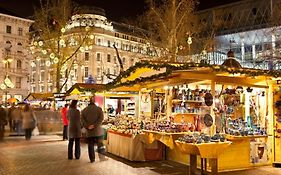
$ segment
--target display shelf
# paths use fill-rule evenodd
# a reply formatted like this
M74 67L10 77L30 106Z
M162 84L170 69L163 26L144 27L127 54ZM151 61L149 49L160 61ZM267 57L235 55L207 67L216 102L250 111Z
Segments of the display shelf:
M172 115L204 115L204 113L172 113Z
M203 103L203 101L191 100L183 100L177 99L173 99L172 102L175 103L182 103L180 102L189 103Z

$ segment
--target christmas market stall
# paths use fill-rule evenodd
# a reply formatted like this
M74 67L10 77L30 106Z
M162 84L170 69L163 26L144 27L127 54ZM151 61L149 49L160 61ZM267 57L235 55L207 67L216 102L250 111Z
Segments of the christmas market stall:
M273 91L274 77L278 77L281 75L279 71L268 71L242 68L223 65L211 65L203 63L170 64L164 63L152 64L147 62L137 64L129 70L120 75L116 80L108 84L106 88L116 88L124 86L129 87L138 87L139 91L139 98L144 99L151 104L150 116L145 114L139 106L139 117L145 117L142 131L146 143L152 143L156 140L166 145L165 154L167 159L189 164L196 168L194 162L198 162L201 166L202 171L210 170L214 174L218 171L249 168L261 165L269 165L272 161L272 155L271 148L274 140L272 136L273 128ZM156 70L163 70L159 73L146 77L139 77L131 80L123 81L132 73L142 68L148 68Z

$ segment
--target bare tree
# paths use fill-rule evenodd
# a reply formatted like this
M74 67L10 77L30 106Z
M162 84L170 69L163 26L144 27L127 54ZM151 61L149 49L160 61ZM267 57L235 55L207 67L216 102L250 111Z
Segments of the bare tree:
M190 52L190 45L192 42L192 38L199 30L194 28L196 28L197 24L196 16L194 15L194 11L197 1L195 0L147 0L148 9L139 19L141 27L147 29L146 36L150 46L150 48L156 48L158 54L161 58L171 62L177 61L177 56L183 54L181 55L186 55L187 52Z
M35 18L34 29L32 33L33 40L31 50L35 57L46 60L46 66L50 66L50 70L53 70L52 80L55 85L55 92L61 92L64 86L67 82L71 71L73 71L74 65L78 63L76 55L81 51L82 52L91 48L90 44L93 40L94 36L90 34L90 27L86 25L72 26L71 23L71 16L77 9L72 5L70 0L49 0L43 1L41 0L40 3L41 4L40 8L36 9L34 17ZM64 78L64 82L60 83L62 78Z

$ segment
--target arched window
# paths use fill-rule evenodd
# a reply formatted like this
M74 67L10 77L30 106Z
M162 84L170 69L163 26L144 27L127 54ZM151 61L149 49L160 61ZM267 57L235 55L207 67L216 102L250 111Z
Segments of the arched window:
M20 43L17 43L18 46L22 46L22 43L18 42Z
M10 41L6 41L6 44L11 44L11 42Z
M22 61L21 60L17 60L17 68L22 68Z

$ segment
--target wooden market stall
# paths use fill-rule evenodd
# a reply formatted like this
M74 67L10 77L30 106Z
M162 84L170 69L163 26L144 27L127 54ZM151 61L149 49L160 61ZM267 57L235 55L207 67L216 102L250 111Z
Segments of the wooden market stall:
M156 119L165 118L169 120L173 119L175 122L184 123L191 123L189 130L190 131L213 135L217 132L225 133L227 139L231 142L222 154L217 154L217 170L220 171L249 168L261 165L267 165L272 163L272 155L271 150L273 139L272 135L273 131L273 87L274 82L271 77L274 75L280 76L280 72L271 72L251 69L235 68L231 68L223 66L191 63L185 64L156 64L144 63L137 65L129 71L134 72L143 67L162 71L146 77L137 77L129 80L125 78L130 76L130 72L126 72L110 85L115 84L115 88L124 86L128 88L133 88L139 91L139 98L142 99L145 92L149 92L148 100L152 106L150 111L145 111L151 116L144 116ZM167 144L167 158L178 162L190 164L190 160L186 154L187 150L184 151L176 146L171 147ZM227 128L234 127L238 121L250 124L253 128L250 133L237 129L227 130ZM197 125L202 122L207 113L213 121L209 127ZM160 100L165 107L155 112L155 97ZM206 106L206 99L203 97L210 93L212 104ZM159 92L165 95L163 99L157 96ZM139 114L143 114L141 105L139 108ZM150 132L149 135L154 135L159 133ZM210 165L207 160L206 167ZM201 164L200 158L197 165ZM150 136L156 138L162 137ZM162 106L158 104L158 108ZM205 158L200 154L201 158Z

